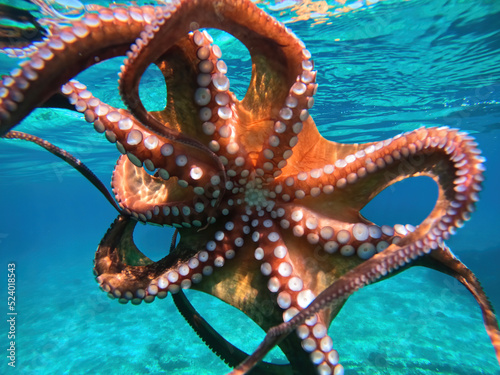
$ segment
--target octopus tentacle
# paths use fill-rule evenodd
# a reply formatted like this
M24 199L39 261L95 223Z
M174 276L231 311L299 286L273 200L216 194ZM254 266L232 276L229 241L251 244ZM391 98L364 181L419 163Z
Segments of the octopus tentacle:
M198 54L199 47L196 43L200 38L191 33L179 40L157 60L153 62L161 72L165 80L167 90L166 107L159 111L152 111L151 114L171 129L197 139L205 145L212 139L200 131L200 123L197 102L211 97L203 92L197 95L197 90L201 87L200 83L204 85L211 84L205 79L197 77L202 74L200 69L208 69L216 60L211 52ZM209 34L205 30L202 45L212 40ZM124 99L126 105L134 107L136 103L130 103L128 95ZM208 45L205 50L211 51Z
M197 101L200 108L199 112L200 120L204 121L202 125L203 132L212 138L207 146L218 155L225 167L228 176L233 177L240 175L243 179L249 176L252 166L247 151L239 145L239 140L244 136L238 126L235 110L236 99L230 89L229 79L226 77L227 67L223 60L217 60L222 55L217 45L210 45L211 38L207 33L196 30L194 34L196 44L200 46L197 53L200 57L208 53L215 58L203 60L199 66L198 82L200 86L196 91L196 95L210 96L211 100Z
M115 284L122 287L139 283L146 284L143 279L147 277L147 271L146 267L152 265L153 261L140 252L135 245L132 238L132 234L137 221L123 215L119 215L115 220L101 241L96 252L94 263L94 274L102 289L107 292L110 298L119 298L120 302L126 303L130 300L135 304L139 304L142 300L143 294L135 295L131 292L132 288L127 288L123 294L118 290L114 290L113 285L104 282L105 274L119 274L125 269L131 265L135 266L123 276L123 281L116 279ZM144 300L151 303L154 300L155 296L151 296ZM164 299L166 292L157 296Z
M29 60L20 63L19 68L14 69L9 76L4 76L0 86L0 135L4 134L23 119L34 109L43 103L59 90L61 86L82 71L92 65L109 58L124 55L130 46L140 34L143 29L154 17L154 7L149 6L144 7L101 9L99 13L88 13L80 20L74 21L71 26L64 26L54 31L52 35L36 46L35 52L31 55Z
M168 90L168 105L164 111L151 114L183 133L198 139L220 158L228 175L235 176L245 169L249 170L251 165L245 149L238 146L238 139L245 135L239 134L237 124L232 116L236 99L229 89L229 81L226 75L227 67L224 61L220 59L221 55L220 48L216 45L208 32L197 30L187 36L187 46L180 48L171 48L161 58L161 62L156 62L166 79ZM217 113L218 117L212 120L212 113ZM124 100L130 105L135 104L127 102L128 96Z
M310 245L321 245L323 249L326 253L332 254L338 251L345 256L351 256L356 253L362 259L367 259L377 252L382 251L392 243L396 243L401 240L401 237L416 229L411 225L404 225L398 224L393 227L386 225L378 226L366 220L351 223L347 221L333 220L317 212L310 210L306 207L294 204L286 204L284 205L278 205L276 211L280 218L280 225L282 229L290 229L295 237L305 237Z
M116 144L117 148L122 154L126 154L132 163L138 167L143 167L151 171L158 170L158 174L162 179L167 180L171 177L177 177L177 183L184 188L188 186L198 187L197 191L204 195L208 194L208 187L213 186L211 178L218 175L218 166L213 163L209 164L203 153L194 148L182 143L171 142L171 140L147 130L126 110L115 108L103 103L92 95L85 86L74 80L63 86L62 92L69 96L78 111L85 113L85 119L89 122L93 122L96 130L101 133L105 133L106 138L111 142Z
M290 333L327 304L335 300L344 299L362 287L372 283L394 271L411 264L411 260L400 247L393 245L387 250L368 260L345 274L323 292L305 309L288 321L270 329L265 338L253 354L227 375L240 375L245 374L270 351L273 347L281 342ZM490 304L479 283L471 271L449 252L448 247L440 246L428 255L435 257L438 262L448 268L445 272L442 267L432 267L455 277L471 291L481 307L486 328L494 347L498 361L500 362L499 340L500 334L498 323ZM385 269L385 265L389 266Z
M288 321L272 328L268 331L264 339L254 352L238 366L228 373L228 375L243 375L248 373L256 364L262 360L269 351L287 337L290 333L298 328L309 318L314 315L333 301L345 300L353 293L362 287L370 284L389 274L390 272L409 265L404 259L397 258L400 247L391 247L384 252L380 253L349 271L342 276L316 297L312 303ZM392 266L392 269L381 268L381 264L387 264L388 260Z
M186 239L181 234L181 240L174 253L171 253L158 262L153 262L138 250L133 241L132 235L136 222L120 216L112 226L101 242L96 253L94 269L97 280L103 289L112 297L117 297L122 304L131 301L136 305L143 301L152 302L156 296L163 299L169 291L174 294L182 288L190 288L192 284L198 284L204 276L209 276L213 273L214 269L223 267L227 259L233 259L237 250L244 245L244 241L237 232L229 233L230 224L226 223L226 231L218 230L211 232L212 239L206 242L204 250L198 250ZM180 260L175 254L184 251L183 256ZM192 255L187 255L186 250Z
M278 198L284 201L329 195L333 197L323 198L331 200L337 194L350 195L349 205L356 204L351 208L360 209L382 190L390 184L411 176L416 176L420 174L428 174L429 166L439 154L451 159L463 158L465 150L470 153L469 163L478 164L476 160L482 161L473 138L463 132L443 127L441 128L422 128L369 146L357 145L357 151L320 168L302 172L289 176L278 184L274 189ZM456 164L460 169L459 174L470 181L474 172L464 161ZM359 191L370 190L370 195L361 200L359 196Z
M15 69L10 76L4 77L0 89L0 132L6 131L23 118L36 106L41 104L53 95L55 88L68 80L90 65L107 58L125 54L126 48L151 20L154 13L154 7L146 7L126 9L118 7L112 9L101 9L99 14L86 14L82 20L77 22L70 27L54 28L54 34L38 47L36 51L29 60L21 64L21 68ZM164 127L160 133L175 142L178 134ZM211 155L211 150L206 150L198 145L197 141L193 140L183 144L192 146ZM71 56L74 62L62 57L58 52L64 50ZM224 168L218 159L214 158L220 172ZM128 25L128 33L120 32L124 24ZM106 107L102 106L98 108L106 111ZM70 70L64 65L70 64ZM38 72L43 70L43 74L39 75ZM102 48L95 48L97 44ZM195 171L200 171L199 166ZM29 95L25 95L29 91Z
M290 89L289 94L283 102L283 106L279 111L279 116L273 116L272 120L274 124L272 131L265 140L261 151L258 156L257 165L262 167L257 169L257 174L269 180L282 175L282 170L287 164L287 160L292 156L294 148L302 138L299 136L302 131L304 126L312 126L309 120L309 109L313 107L314 101L313 96L318 88L315 82L315 72L311 71L312 67L312 63L309 59L310 56L307 50L303 49L301 54L303 57L302 65L304 69Z
M121 213L121 209L117 204L105 186L93 172L82 162L68 152L39 137L29 134L17 131L10 131L1 138L10 139L15 139L28 141L37 144L61 159L77 170L80 173L100 191L103 195L118 212Z
M131 110L141 122L149 125L152 121L140 101L138 93L139 78L145 70L150 61L154 61L178 39L189 32L192 27L215 27L231 33L250 49L254 66L251 83L241 110L237 112L238 117L245 122L249 123L249 127L257 131L261 128L272 150L266 147L256 162L266 168L257 170L259 175L270 174L278 168L270 160L283 158L282 154L296 143L296 137L287 138L289 133L281 134L281 129L288 127L300 130L301 124L295 124L308 118L307 108L313 104L311 97L316 86L313 82L316 74L311 71L313 65L309 60L310 54L304 47L303 43L281 24L271 18L251 3L240 1L231 1L215 2L204 0L179 2L174 11L164 11L158 8L156 21L151 32L137 42L125 63L125 68L120 80L120 91L124 99L132 102L135 106ZM263 141L246 144L247 151L261 153ZM223 118L233 116L229 108L223 112ZM211 120L218 118L218 114L212 114ZM271 152L278 155L274 158L269 158ZM276 134L271 134L273 128L277 128ZM280 103L279 107L275 107L273 103ZM252 35L247 30L256 31ZM279 148L276 139L282 144ZM286 60L286 69L282 68ZM250 105L253 110L249 111ZM291 110L296 107L296 111Z
M283 321L287 322L312 302L316 296L317 286L310 285L303 279L301 269L297 266L280 234L279 228L275 226L270 226L267 235L255 231L252 235L252 239L260 245L255 251L255 258L261 261L261 273L268 278L267 288L270 292L276 295L277 304L283 311ZM314 314L304 324L297 328L297 334L301 341L302 348L309 356L311 361L320 373L341 373L343 367L339 363L339 357L337 352L333 347L333 342L327 331L330 321L330 316L323 314Z
M132 95L138 99L138 79L148 66L150 61L155 61L179 39L194 29L201 27L211 27L220 29L231 33L253 51L260 51L266 56L273 56L281 76L285 77L290 81L289 88L300 74L302 59L294 55L295 49L289 46L290 34L280 25L277 30L267 26L280 24L250 2L242 1L223 1L215 2L207 0L197 0L195 1L177 1L174 10L157 8L156 20L152 28L152 32L138 40L125 63L126 68L130 67L134 68L126 70L131 73L123 74L121 78L121 91L125 96ZM147 113L142 106L138 105L134 110L137 117L145 122ZM290 60L297 62L284 69L279 63ZM282 90L283 85L277 83L268 88ZM263 106L268 108L271 104L266 100L267 106L262 99ZM282 95L284 100L287 94L286 90ZM262 89L261 96L265 95Z

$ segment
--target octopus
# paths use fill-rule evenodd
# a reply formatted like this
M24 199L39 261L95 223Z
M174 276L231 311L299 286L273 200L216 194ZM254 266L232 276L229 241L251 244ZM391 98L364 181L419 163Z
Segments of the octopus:
M350 295L364 286L385 279L414 266L427 266L457 278L473 295L481 308L486 329L500 360L500 334L493 310L474 274L454 256L444 242L471 217L484 179L484 160L473 137L460 130L443 127L419 128L382 141L359 144L342 144L322 138L310 114L317 88L315 65L303 42L287 27L247 0L179 0L155 6L88 6L83 16L65 20L47 18L37 40L22 42L13 37L3 44L3 51L24 59L16 69L3 77L0 86L0 136L34 142L68 162L98 187L119 213L99 245L94 260L94 274L102 290L121 303L150 303L171 293L179 309L203 340L234 369L231 374L345 374L328 328ZM11 130L39 106L74 108L117 148L119 156L112 177L113 196L84 164L67 152L35 136ZM430 214L418 225L378 225L364 218L359 211L381 191L395 182L415 176L430 176L438 186L438 199ZM250 357L227 342L194 309L181 292L186 287L205 292L239 309L267 332L266 338ZM205 28L216 28L230 33L245 45L251 55L252 71L249 87L241 101L231 90L223 54ZM116 108L94 97L85 85L73 79L77 74L102 61L117 56L126 56L119 74L119 92L127 109ZM170 251L162 260L152 261L134 244L133 235L137 222L174 227L179 238L174 237ZM139 81L151 63L157 66L163 75L168 94L164 110L147 112L139 96ZM290 363L283 365L261 362L265 354L278 344Z

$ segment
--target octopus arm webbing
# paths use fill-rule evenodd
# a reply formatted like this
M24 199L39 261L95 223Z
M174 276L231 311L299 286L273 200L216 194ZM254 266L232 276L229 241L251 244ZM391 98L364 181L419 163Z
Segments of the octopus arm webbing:
M105 186L99 179L85 164L68 152L58 147L43 139L33 135L17 131L10 131L1 138L16 139L28 141L38 145L64 161L74 168L96 187L117 211L121 214L121 210L110 193Z
M180 291L176 294L172 294L173 300L178 310L187 322L207 346L220 358L228 365L232 367L236 366L249 356L248 354L239 349L221 336L199 313L192 305L183 292ZM293 370L290 365L283 365L264 362L260 362L247 374L262 375L291 375Z

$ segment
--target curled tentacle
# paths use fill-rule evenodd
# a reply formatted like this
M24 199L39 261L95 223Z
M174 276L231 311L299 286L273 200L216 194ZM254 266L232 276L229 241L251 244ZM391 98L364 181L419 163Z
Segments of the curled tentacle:
M103 103L89 92L85 86L75 80L63 86L62 92L69 97L78 111L85 113L86 120L94 123L94 127L98 132L103 133L110 142L115 143L117 148L122 154L126 154L131 162L139 168L143 167L151 172L157 171L159 178L168 181L171 177L175 177L179 188L194 187L196 194L205 196L209 199L219 197L214 192L221 189L219 184L214 184L219 174L218 166L208 160L204 153L183 143L176 142L147 130L126 110L115 108Z
M236 232L228 234L210 227L204 234L212 238L200 249L198 244L193 244L190 238L181 236L181 240L174 252L157 262L153 262L136 247L133 241L132 236L136 221L132 219L119 216L108 231L101 242L96 253L94 264L94 268L97 279L102 288L112 297L118 298L121 303L126 303L130 300L135 304L154 301L155 297L164 298L168 291L175 293L182 288L190 288L192 284L199 284L203 278L211 275L215 269L223 267L227 259L232 259L240 247L244 246L244 241Z
M137 295L132 294L132 289L127 286L138 284L145 285L144 278L147 278L147 266L153 265L153 261L140 252L133 242L132 234L137 221L125 216L119 215L107 232L101 241L96 252L94 263L94 273L103 290L106 291L111 298L119 298L121 302L125 303L132 299L132 303L140 303L144 297L144 289ZM124 293L112 291L110 284L101 284L103 279L101 275L107 273L115 273L119 274L130 265L134 265L126 274L122 283L121 287L126 289ZM152 302L156 296L150 296L145 302ZM166 291L157 297L162 298L166 297Z
M147 24L154 18L154 7L150 6L142 7L118 7L111 9L101 9L99 13L87 13L80 20L76 20L69 26L63 26L54 29L53 34L41 43L37 45L29 59L20 63L19 68L14 69L9 76L5 76L0 84L0 135L4 134L23 119L38 106L42 104L59 91L60 87L86 68L108 58L125 55L131 43L133 43Z
M351 146L351 153L335 160L333 164L327 164L322 167L303 171L281 179L274 189L277 197L284 201L299 200L310 198L323 197L331 201L339 194L346 195L350 198L346 203L356 209L360 209L382 190L391 184L409 177L421 175L429 175L434 178L452 178L450 171L442 170L443 166L435 161L439 158L446 158L456 162L457 176L467 179L469 185L477 181L473 181L476 174L480 179L483 158L479 156L477 145L469 135L454 129L442 128L423 128L397 136L382 142ZM370 195L361 196L361 192L370 191ZM465 156L464 152L468 153L467 160L462 161ZM345 210L346 216L354 210ZM336 211L344 211L344 207L340 207ZM471 165L477 165L478 169L471 168Z
M244 145L248 152L255 152L258 156L254 163L262 167L257 170L259 175L270 177L286 164L287 153L296 143L296 136L288 137L289 132L282 134L286 128L294 128L298 134L303 126L297 122L308 120L308 109L313 103L311 97L316 87L314 83L315 73L311 71L313 65L309 60L310 55L300 40L289 30L249 2L241 1L228 1L216 2L204 0L178 2L174 10L158 9L155 22L150 32L137 41L125 63L123 73L120 80L120 91L125 102L131 103L130 108L140 121L146 124L154 123L140 102L138 91L139 78L151 61L155 61L179 39L193 29L201 27L213 27L229 32L241 41L251 52L253 67L251 83L241 107L234 114L230 107L207 116L214 124L219 118L228 119L237 116L240 121L248 124L246 129L262 133L259 137ZM218 87L221 81L215 73L212 78ZM278 160L284 160L278 167ZM240 135L236 129L236 136Z
M241 135L237 133L237 128L232 114L235 109L236 98L229 88L229 81L226 75L227 67L224 61L220 59L221 55L220 49L213 41L207 31L196 30L180 40L155 62L164 75L168 87L167 106L163 111L151 114L176 130L196 139L206 146L221 159L227 174L235 176L245 170L247 175L251 170L250 160L244 148L239 147L238 139ZM212 113L218 113L219 117L212 122Z

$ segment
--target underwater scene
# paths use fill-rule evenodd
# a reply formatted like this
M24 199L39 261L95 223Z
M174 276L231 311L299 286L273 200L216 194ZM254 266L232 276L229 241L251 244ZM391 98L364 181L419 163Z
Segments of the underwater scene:
M320 292L349 270L356 269L411 237L417 240L407 250L425 252L440 242L417 237L424 226L439 222L447 247L477 277L494 310L500 312L500 237L495 236L500 222L500 0L326 0L234 1L245 9L256 6L292 30L295 37L262 13L230 12L227 0L220 2L218 12L199 15L209 25L227 22L229 32L207 28L216 45L207 56L196 55L188 41L176 44L157 67L146 57L144 71L130 81L145 109L118 90L118 72L127 84L127 68L121 69L127 49L99 51L92 62L80 60L69 33L59 37L68 47L51 44L51 49L23 50L16 32L33 42L53 36L51 19L67 28L85 18L85 13L98 14L106 7L130 8L178 2L120 2L64 0L1 1L0 6L0 72L3 76L0 99L0 128L2 136L10 129L39 137L79 158L110 192L112 179L125 228L116 223L117 211L101 192L71 165L29 141L0 138L0 250L1 374L120 374L217 375L229 373L235 365L229 366L204 343L179 312L170 294L181 288L195 309L223 338L247 354L254 352L267 334L256 321L267 330L307 306ZM348 301L325 306L285 340L285 350L275 347L263 359L274 364L292 363L295 369L253 370L251 374L448 375L500 375L500 365L484 323L480 305L472 293L449 272L425 262L419 264L366 286L347 291ZM169 144L206 166L205 175L178 157L169 173L138 155L121 155L142 141L141 118L121 144L120 133L90 123L107 114L83 112L50 97L59 90L50 86L68 74L87 87L74 83L61 91L69 97L96 98L114 108L122 120L127 107L135 114L156 113L175 129L155 136L154 127L145 127L150 151L166 138L161 155ZM396 149L377 167L391 175L379 175L368 167L337 180L331 196L337 203L313 202L313 198L327 196L329 184L314 185L314 172L334 175L322 161L339 156L334 168L338 173L372 153L399 143L406 137L422 137L415 145L439 148L439 141L425 141L426 130L440 135L444 132L464 141L440 146L445 150L463 147L472 161L467 164L456 155L452 165L440 150L425 155L424 165L405 172L388 166L406 152ZM157 201L144 190L154 185L183 200L182 188L191 189L212 170L227 170L241 150L251 150L239 165L238 157L220 189L211 177L211 207L204 211L185 206L168 222L159 220L163 205L137 214L130 207ZM240 171L251 159L263 168L249 176L267 176L286 192L294 182L296 199L311 208L290 213L294 232L278 220L284 234L279 239L271 221L281 214L266 201L277 196L286 212L290 198L275 187L270 193ZM274 249L275 258L291 257L297 279L309 294L298 293L296 312L281 296L295 296L296 284L283 285L284 270L267 261L267 245ZM239 222L226 221L238 199L225 199L243 179L245 187L246 217L256 218L241 230L248 237L231 237ZM38 76L13 104L8 77L26 59ZM241 123L231 128L212 124L190 98L201 106L213 103L192 86L197 84L218 90L218 121ZM155 32L162 33L163 24L140 35L152 43L134 47L128 55L130 71L141 63L142 51L155 55ZM136 29L126 26L102 36L97 26L83 37L89 50L102 38L117 44ZM337 243L324 230L315 232L328 219L301 218L309 212L326 213L328 206L338 227L324 226L336 234ZM220 160L218 142L200 144L215 132L222 146L228 128L240 132ZM271 136L259 122L287 99ZM319 242L322 264L311 270L302 255ZM197 70L193 55L219 71L218 82L208 74L189 75ZM216 255L225 232L241 248ZM385 247L376 247L352 228L368 231L371 238L386 238ZM183 279L183 273L196 270L204 255L214 266ZM460 198L469 203L460 220L445 220L458 210ZM328 321L324 308L339 312L325 333L319 321ZM202 50L211 39L200 31L191 40ZM304 165L308 178L279 179ZM281 41L287 39L311 52L291 53ZM344 148L357 151L350 156L337 144L366 144L367 148ZM96 248L101 256L98 283L93 272ZM294 155L288 158L279 145L286 136ZM174 229L179 228L178 248L169 256ZM474 193L456 182L475 178ZM303 69L302 82L294 83L297 60ZM117 11L116 19L148 19ZM263 306L258 293L272 296L273 304ZM142 272L130 270L133 256L139 259ZM178 262L175 282L165 270ZM367 224L346 225L361 214ZM38 69L35 64L59 64L57 69ZM257 228L263 239L256 241L249 228ZM48 59L32 58L32 53L55 55ZM182 215L205 221L180 222ZM252 78L252 55L256 71L265 72ZM196 246L206 246L208 250L194 255ZM280 128L296 117L302 122ZM450 177L449 164L456 168L456 176ZM46 86L35 85L38 78L46 80ZM169 33L183 39L175 27ZM372 277L359 273L356 281ZM281 155L281 162L265 164ZM104 15L96 24L110 22ZM239 181L230 172L241 173ZM206 75L211 83L200 83Z

